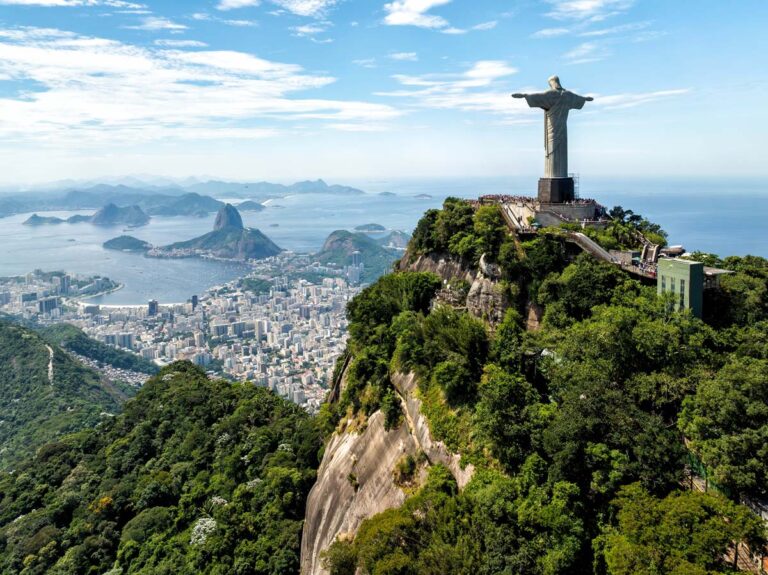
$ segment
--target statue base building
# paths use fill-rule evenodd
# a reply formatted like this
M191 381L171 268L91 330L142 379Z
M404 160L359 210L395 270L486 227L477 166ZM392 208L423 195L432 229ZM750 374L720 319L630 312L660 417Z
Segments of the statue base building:
M538 201L544 204L559 204L573 202L575 198L575 191L574 180L570 177L564 178L540 178L538 184Z

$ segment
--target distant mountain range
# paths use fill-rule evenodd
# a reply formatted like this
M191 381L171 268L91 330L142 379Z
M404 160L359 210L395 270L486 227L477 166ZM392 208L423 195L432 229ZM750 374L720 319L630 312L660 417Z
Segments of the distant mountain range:
M24 222L24 225L36 226L68 223L72 224L74 223L89 222L95 225L106 226L120 225L139 226L146 225L150 220L149 216L137 205L124 207L120 207L110 202L91 216L81 215L75 215L65 219L57 217L42 217L35 213Z
M98 209L110 203L120 206L138 206L149 215L166 216L203 216L220 209L224 203L212 197L241 198L252 202L242 209L259 210L257 206L266 200L291 195L306 194L358 195L366 193L361 190L344 185L330 185L319 179L312 181L305 181L287 185L266 182L246 183L235 183L223 181L189 182L183 184L163 186L143 185L137 181L134 185L116 184L99 184L82 187L64 187L57 189L0 195L0 217L23 213L60 210Z
M361 190L352 187L340 185L329 185L321 179L316 180L298 182L291 185L285 185L266 182L246 183L234 183L219 181L212 181L190 185L187 189L188 191L203 194L231 197L262 199L267 199L289 195L302 194L315 194L319 193L337 195L360 195L366 193Z

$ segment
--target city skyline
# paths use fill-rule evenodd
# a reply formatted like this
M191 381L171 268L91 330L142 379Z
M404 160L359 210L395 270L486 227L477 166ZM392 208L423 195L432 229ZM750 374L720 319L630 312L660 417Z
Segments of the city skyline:
M192 2L100 0L0 0L0 151L6 160L1 183L31 183L70 178L85 179L147 173L168 177L209 176L240 180L294 180L317 177L340 179L536 175L541 173L541 114L508 97L515 91L545 91L547 76L559 73L565 87L595 98L594 106L571 120L571 164L574 171L594 175L765 176L760 140L768 124L764 111L729 103L733 93L757 100L766 84L766 73L754 64L768 46L760 31L768 6L753 0L732 5L705 1L694 11L680 3L634 0L549 0L517 2L450 0L337 1L329 0L197 0Z

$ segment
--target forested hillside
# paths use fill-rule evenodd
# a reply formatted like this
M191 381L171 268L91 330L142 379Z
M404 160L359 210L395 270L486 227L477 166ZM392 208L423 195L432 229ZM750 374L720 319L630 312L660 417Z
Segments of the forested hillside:
M175 363L150 380L126 406L123 414L102 422L97 429L83 431L47 445L13 474L0 474L0 572L26 574L116 575L279 574L298 573L300 535L306 494L314 480L320 437L311 418L299 408L256 386L208 379L204 372L188 363Z
M571 252L560 235L543 233L522 243L508 235L496 206L473 208L462 200L447 200L442 210L428 212L418 225L404 262L429 254L476 268L481 255L501 266L495 288L509 305L501 322L493 326L466 311L461 281L440 293L436 306L429 306L441 283L436 275L406 271L384 277L349 304L351 360L339 402L325 406L320 417L326 433L346 429L381 409L391 430L403 424L402 390L392 383L396 372L414 372L418 379L418 395L432 435L474 467L474 477L461 492L449 470L422 457L406 457L390 473L409 495L404 505L364 520L355 537L343 536L325 554L325 567L333 574L520 574L701 575L732 572L724 558L738 541L758 550L766 538L762 522L739 500L741 496L764 497L768 488L768 308L765 298L768 261L760 258L730 258L715 262L737 272L723 279L723 289L707 297L709 324L672 308L670 301L657 296L655 286L643 285L614 267ZM708 477L710 493L687 490L686 467ZM533 306L544 310L540 330L527 330L524 318Z
M55 344L50 344L34 331L0 320L0 470L8 470L35 452L40 446L61 436L92 426L120 409L120 404L132 391L127 388L117 388L102 382L98 373L80 364Z
M768 500L768 260L693 254L698 259L734 272L721 278L721 289L706 291L704 321L675 309L672 301L617 268L580 254L557 229L522 238L509 235L498 208L448 199L442 209L426 212L396 272L382 277L348 304L350 343L337 366L332 393L316 418L253 384L213 380L189 363L174 363L150 379L119 415L117 391L104 388L96 375L33 331L0 322L0 440L0 573L30 575L298 574L302 528L314 534L312 575L323 565L332 575L581 575L707 575L733 573L736 543L742 558L765 545L765 525L742 501ZM51 340L120 362L67 326L46 331ZM310 514L318 468L335 476ZM329 503L337 500L355 510L351 530ZM387 494L391 503L379 508L373 494ZM641 219L644 229L663 237L663 230ZM632 222L607 228L609 237ZM355 443L370 437L372 450ZM364 502L348 505L358 494Z
M153 375L159 371L158 367L149 361L135 354L109 346L91 338L75 325L61 323L44 328L41 332L45 339L77 354L88 358L97 362L117 368Z

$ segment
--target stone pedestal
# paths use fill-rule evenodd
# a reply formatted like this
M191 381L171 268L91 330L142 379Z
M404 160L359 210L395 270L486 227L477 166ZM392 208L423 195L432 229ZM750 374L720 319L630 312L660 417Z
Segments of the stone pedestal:
M538 200L543 203L563 203L573 201L575 196L574 191L574 179L569 177L567 178L543 178L539 179L538 188Z

